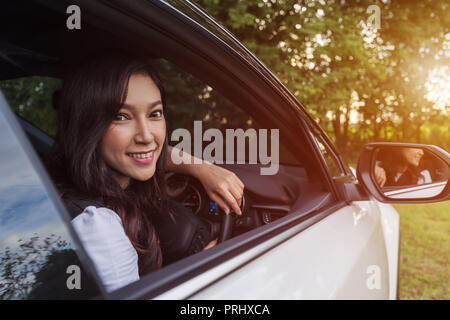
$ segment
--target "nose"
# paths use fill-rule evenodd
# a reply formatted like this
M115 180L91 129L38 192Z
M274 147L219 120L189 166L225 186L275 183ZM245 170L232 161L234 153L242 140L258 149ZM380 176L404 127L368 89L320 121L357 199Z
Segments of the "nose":
M137 121L136 120L136 125L134 139L136 143L141 144L149 144L153 142L154 140L154 134L153 136L151 125L147 119L141 119Z

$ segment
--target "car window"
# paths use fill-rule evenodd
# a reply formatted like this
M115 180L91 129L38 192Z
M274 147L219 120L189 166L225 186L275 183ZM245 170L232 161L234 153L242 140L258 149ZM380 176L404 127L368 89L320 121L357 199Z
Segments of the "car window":
M251 116L230 102L214 89L193 76L172 64L166 60L162 59L158 60L159 71L166 94L167 123L169 136L169 143L173 145L178 143L170 139L175 129L185 129L189 131L191 138L191 146L194 146L196 130L202 135L206 130L214 128L219 130L224 138L226 135L226 129L236 129L240 128L245 131L250 128L257 129L255 121ZM202 139L202 147L205 144ZM251 137L246 139L247 143Z
M338 177L346 173L340 169L340 168L338 160L337 160L325 141L324 141L322 137L318 136L314 136L317 144L322 155L326 163L331 175L334 177Z
M17 125L13 131L15 118L6 116L5 101L0 93L0 247L0 299L66 299L79 298L84 299L98 297L100 292L94 280L81 263L79 258L80 250L59 213L61 209L55 203L36 164L37 158L33 156L31 148L27 150L23 145L16 133L20 129Z
M3 93L7 101L16 114L24 119L50 136L54 137L56 133L56 113L52 105L53 93L61 87L61 79L39 76L32 76L30 77L25 77L0 81L0 89Z
M247 163L253 160L249 158L251 146L255 147L255 158L258 164L266 160L260 158L259 144L261 139L267 139L267 151L262 155L270 157L272 139L270 134L280 129L274 128L267 128L262 125L246 109L236 105L219 92L204 82L175 65L164 59L158 59L157 64L166 94L167 123L169 136L169 144L177 146L178 142L173 135L175 129L185 129L190 132L192 152L197 139L202 141L202 151L215 139L206 140L201 137L209 129L218 130L223 138L223 155L213 159L218 160L223 159L223 161L214 161L219 164L227 162L227 134L236 136L232 156L232 163ZM284 163L296 165L302 164L279 139L282 132L278 132L277 151L280 163ZM239 145L238 133L243 133L245 138L245 144ZM267 132L267 136L260 137L260 130Z

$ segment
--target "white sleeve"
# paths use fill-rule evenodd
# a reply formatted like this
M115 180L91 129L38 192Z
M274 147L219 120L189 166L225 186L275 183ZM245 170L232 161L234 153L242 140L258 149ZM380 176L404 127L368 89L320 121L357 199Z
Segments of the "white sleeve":
M78 235L87 253L93 262L98 274L101 279L106 290L111 292L132 282L139 280L138 265L138 255L124 231L121 219L114 211L106 208L97 208L93 206L87 206L84 211L72 220L72 224Z
M422 183L432 183L431 175L429 171L427 170L423 170L421 173L424 178Z

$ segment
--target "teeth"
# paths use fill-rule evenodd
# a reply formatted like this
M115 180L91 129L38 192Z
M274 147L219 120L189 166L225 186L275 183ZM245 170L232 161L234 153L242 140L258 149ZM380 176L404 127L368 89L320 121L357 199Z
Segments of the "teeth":
M142 159L150 157L153 155L153 151L151 151L149 152L144 154L140 153L128 153L129 156L135 158Z

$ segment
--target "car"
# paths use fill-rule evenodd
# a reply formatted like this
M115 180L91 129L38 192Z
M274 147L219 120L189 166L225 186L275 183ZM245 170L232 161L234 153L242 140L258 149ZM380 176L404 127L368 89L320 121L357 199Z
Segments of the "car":
M5 299L100 299L396 299L398 291L399 239L399 215L389 203L410 203L442 201L450 198L449 177L450 155L438 147L412 144L380 143L368 144L362 151L355 175L324 132L295 97L257 58L215 20L189 1L55 1L20 1L2 3L0 53L0 177L0 298ZM242 216L224 215L208 197L200 182L191 177L170 173L166 177L174 198L213 227L220 229L223 241L212 248L173 262L116 291L106 291L90 259L72 226L70 217L47 171L43 161L52 148L57 111L52 108L52 93L60 87L65 65L105 47L145 53L157 63L167 93L168 123L172 145L181 140L174 132L184 128L201 150L206 147L205 131L212 129L226 137L228 132L247 132L249 137L243 139L246 151L256 141L270 142L254 162L250 153L241 157L232 153L224 159L215 154L216 163L236 173L245 185ZM436 164L430 174L439 178L421 192L422 187L402 186L387 190L378 185L373 170L380 152L392 148L421 148L430 162Z

